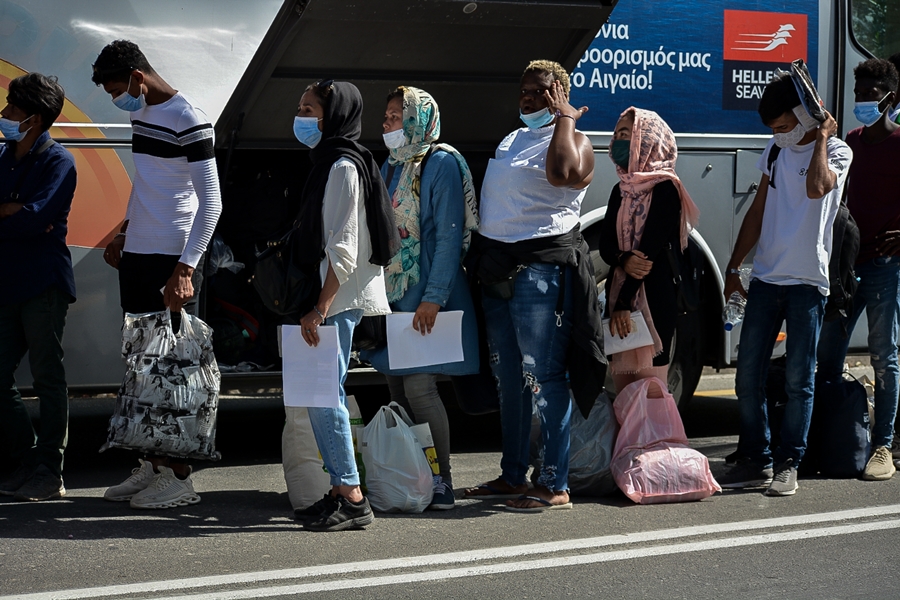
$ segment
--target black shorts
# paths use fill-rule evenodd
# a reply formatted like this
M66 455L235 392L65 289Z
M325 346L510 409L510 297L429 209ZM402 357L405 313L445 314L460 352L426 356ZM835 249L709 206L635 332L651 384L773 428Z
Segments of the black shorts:
M162 290L174 272L181 256L175 255L151 254L142 254L123 252L118 268L119 274L120 302L123 312L136 314L161 311L165 310ZM196 315L197 302L202 284L202 267L205 256L200 261L194 271L192 282L194 289L194 296L184 305L184 309L190 314Z

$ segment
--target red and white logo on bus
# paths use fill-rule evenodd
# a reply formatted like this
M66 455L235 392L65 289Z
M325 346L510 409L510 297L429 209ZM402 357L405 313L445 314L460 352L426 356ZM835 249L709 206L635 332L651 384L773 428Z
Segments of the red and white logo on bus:
M782 63L790 62L798 58L807 59L807 15L800 14L730 10L724 10L724 35L723 58L727 61L777 62Z

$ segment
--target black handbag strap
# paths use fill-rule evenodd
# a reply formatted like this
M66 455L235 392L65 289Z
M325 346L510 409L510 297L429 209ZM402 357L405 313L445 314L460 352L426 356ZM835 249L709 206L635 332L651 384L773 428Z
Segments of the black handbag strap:
M565 289L567 265L560 265L559 286L559 291L555 313L557 321L556 322L557 327L562 327L562 317L564 313Z
M34 165L37 161L37 157L40 155L50 147L56 143L53 139L49 139L31 153L32 159L24 166L17 181L9 195L9 199L14 202L18 201L19 197L19 193L24 182Z

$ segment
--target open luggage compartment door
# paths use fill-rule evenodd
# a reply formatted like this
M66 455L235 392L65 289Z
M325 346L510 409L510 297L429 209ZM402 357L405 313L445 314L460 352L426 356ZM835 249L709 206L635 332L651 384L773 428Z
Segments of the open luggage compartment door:
M305 86L318 79L350 80L360 88L367 111L363 123L362 143L381 146L381 113L387 93L399 85L413 85L428 90L440 103L444 138L463 150L493 148L509 131L520 126L513 110L518 84L526 64L533 59L553 59L571 70L607 19L617 0L569 0L565 2L492 0L473 2L462 0L286 0L217 123L216 137L219 148L273 148L298 146L292 136L291 121Z

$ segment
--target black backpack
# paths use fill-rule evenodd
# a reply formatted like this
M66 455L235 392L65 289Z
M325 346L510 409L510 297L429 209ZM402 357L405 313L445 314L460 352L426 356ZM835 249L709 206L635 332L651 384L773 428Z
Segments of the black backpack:
M829 321L848 316L852 306L852 299L858 286L858 280L855 274L854 267L860 246L860 236L859 229L846 204L847 182L845 181L841 202L833 226L833 244L829 264L829 294L825 309L824 320ZM775 190L775 171L776 161L781 149L778 145L773 145L768 156L767 163L770 175L768 184Z

